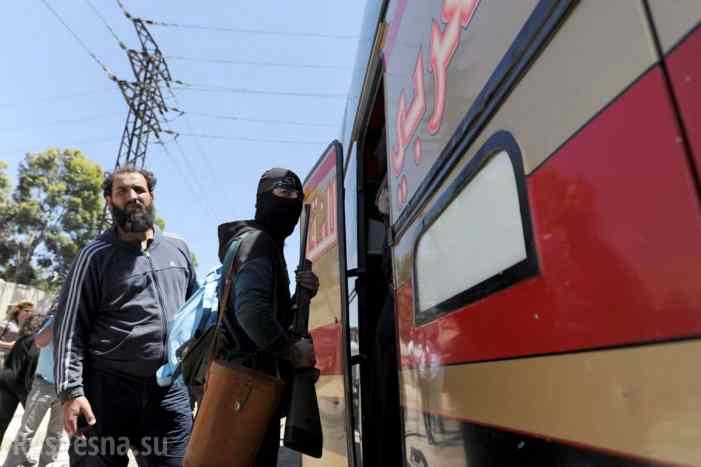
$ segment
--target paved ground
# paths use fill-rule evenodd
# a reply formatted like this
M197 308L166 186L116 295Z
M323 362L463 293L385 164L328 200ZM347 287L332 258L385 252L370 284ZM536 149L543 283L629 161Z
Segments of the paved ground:
M5 434L4 440L0 448L0 467L4 462L11 444L19 428L23 411L21 407L18 408L12 421ZM279 456L278 467L297 467L299 464L299 454L281 447ZM34 460L38 459L42 444L45 434L48 421L48 415L44 420L32 444L30 455ZM58 458L56 462L50 465L52 467L69 467L67 451L68 443L68 437L64 436L62 447ZM129 467L137 467L135 460L130 458Z

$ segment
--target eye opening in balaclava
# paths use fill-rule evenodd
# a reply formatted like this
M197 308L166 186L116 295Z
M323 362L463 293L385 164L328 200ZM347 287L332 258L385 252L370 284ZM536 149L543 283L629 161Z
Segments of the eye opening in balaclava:
M273 194L273 188L282 188L303 193L303 188L299 178L295 173L287 169L279 168L274 168L265 172L260 179L257 192L255 220L267 229L275 239L282 241L293 232L301 214L303 203L303 196L293 199L280 197Z

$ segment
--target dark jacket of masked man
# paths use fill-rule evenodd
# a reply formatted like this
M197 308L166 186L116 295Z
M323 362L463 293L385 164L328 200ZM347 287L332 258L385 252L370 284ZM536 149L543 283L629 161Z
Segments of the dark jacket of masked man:
M219 352L219 357L238 362L271 375L280 374L288 390L294 367L314 366L313 348L310 340L292 341L288 332L294 316L293 300L290 294L290 283L283 252L284 240L293 232L302 212L303 198L302 185L297 175L286 169L275 168L265 172L260 180L257 191L255 220L240 221L223 224L218 227L220 261L224 259L229 243L235 238L247 234L241 243L233 264L236 271L223 329L225 348ZM279 419L272 422L256 460L255 466L276 466L280 432ZM312 271L296 275L297 281L314 295L318 288L318 280ZM289 401L289 394L284 393L279 416L284 417Z

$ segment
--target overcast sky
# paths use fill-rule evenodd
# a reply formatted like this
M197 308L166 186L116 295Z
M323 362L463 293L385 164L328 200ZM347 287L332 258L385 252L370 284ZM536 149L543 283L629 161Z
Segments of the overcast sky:
M177 26L150 26L150 30L167 58L173 78L192 85L192 89L178 89L168 103L186 112L165 125L182 135L175 141L166 136L167 152L155 144L150 145L146 164L158 177L156 205L169 230L183 236L199 258L201 274L218 264L216 228L220 222L253 217L256 185L261 172L273 166L289 167L303 178L330 141L337 137L350 81L365 0L251 1L202 0L193 2L123 0L132 15ZM12 180L25 153L51 147L80 149L108 170L114 166L127 112L126 105L116 85L41 0L16 0L3 3L4 24L0 34L4 52L0 56L0 159L8 163ZM63 19L93 54L121 79L134 79L127 57L106 25L131 49L139 46L132 23L125 18L115 0L45 0ZM286 256L292 269L297 260L298 238L295 233L286 246Z

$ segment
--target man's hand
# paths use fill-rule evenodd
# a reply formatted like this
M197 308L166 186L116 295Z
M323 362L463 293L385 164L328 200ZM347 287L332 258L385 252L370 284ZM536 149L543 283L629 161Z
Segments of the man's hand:
M316 362L312 338L302 338L292 344L290 348L289 358L291 363L294 368L313 368Z
M78 430L78 418L81 414L87 422L87 424L91 426L96 423L96 418L92 410L90 403L86 397L82 396L63 403L64 427L65 431L70 435L76 435L85 440L85 435Z
M301 286L308 290L310 298L314 297L317 293L319 288L319 280L316 274L310 270L305 271L296 271L296 282Z

